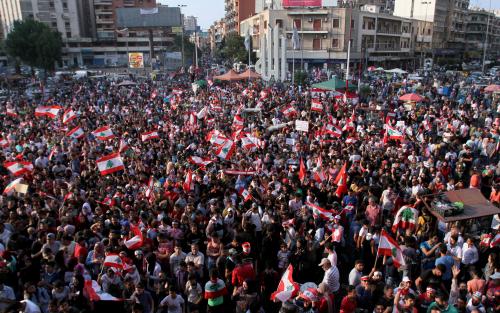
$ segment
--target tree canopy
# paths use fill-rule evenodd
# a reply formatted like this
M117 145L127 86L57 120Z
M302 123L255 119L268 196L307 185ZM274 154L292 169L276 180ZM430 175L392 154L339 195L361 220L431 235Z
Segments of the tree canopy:
M245 48L244 42L245 38L236 33L229 33L224 39L223 48L221 52L223 58L230 61L232 63L237 62L248 63L248 52ZM252 63L254 57L252 52Z
M16 21L13 25L13 29L8 35L5 41L6 52L11 56L15 58L19 58L22 62L32 67L39 67L48 70L54 70L55 62L61 60L62 48L62 40L59 33L50 29L46 24L30 19L23 21Z

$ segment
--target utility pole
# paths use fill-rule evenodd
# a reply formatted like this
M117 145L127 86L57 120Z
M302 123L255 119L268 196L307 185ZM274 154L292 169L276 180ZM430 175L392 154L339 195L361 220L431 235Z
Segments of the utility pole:
M487 47L488 43L488 38L489 28L490 18L491 4L491 0L489 2L489 7L487 19L487 26L486 31L485 40L483 44L483 51L482 70L483 75L485 71L486 52Z
M420 67L423 71L424 65L424 52L423 54L424 46L424 39L427 22L427 15L428 5L432 3L430 2L422 2L420 3L426 6L425 13L424 24L422 32L421 47L421 65ZM432 39L431 41L431 49L432 47Z

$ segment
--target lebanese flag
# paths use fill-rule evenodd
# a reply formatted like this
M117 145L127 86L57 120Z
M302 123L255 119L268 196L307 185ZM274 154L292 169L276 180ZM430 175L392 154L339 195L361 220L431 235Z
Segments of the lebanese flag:
M494 248L498 246L500 246L500 234L496 234L494 238L491 240L490 245L489 243L490 248Z
M232 156L235 150L235 145L234 141L228 139L217 149L216 154L219 158L221 158L225 160L229 160Z
M157 131L152 131L148 132L141 134L141 140L144 142L153 139L158 139L159 137L159 135Z
M395 267L398 268L405 264L402 251L400 247L396 241L391 237L389 235L386 231L382 229L379 241L378 251L377 254L385 256L392 257L393 261Z
M193 174L191 170L192 169L189 169L185 177L185 179L183 185L183 190L187 193L191 191L193 186Z
M107 267L111 267L119 269L123 269L123 262L121 258L118 254L110 254L105 257L105 259L103 265Z
M102 141L108 140L113 138L115 137L112 131L109 126L103 126L93 131L92 134L94 136L98 139Z
M344 163L344 164L337 176L334 182L338 187L335 193L339 198L345 193L347 192L347 171L346 169L347 163Z
M89 299L89 300L94 302L99 301L123 301L123 299L119 298L117 298L108 293L102 291L101 286L94 280L86 280L84 284L84 287L85 293Z
M315 171L313 175L315 181L319 183L321 183L326 180L326 176L323 170L318 170L320 171Z
M316 98L311 100L311 111L319 112L323 112L323 105L320 99L319 99Z
M246 202L252 199L252 195L251 194L246 188L242 188L239 193L239 195L243 198L244 202Z
M103 201L95 201L98 203L109 207L113 207L114 206L116 201L115 200L115 199L108 196L104 198Z
M271 300L275 301L278 300L282 302L285 302L290 299L295 297L298 294L300 287L298 283L294 282L293 277L293 267L291 263L285 272L284 272L277 289L271 296Z
M8 140L5 139L0 137L0 147L5 148L6 148L10 145L9 144Z
M342 130L336 126L332 124L327 124L324 130L326 133L338 138L340 138L342 135Z
M249 176L254 175L257 173L254 171L236 170L224 170L224 174L229 175L238 175Z
M147 188L145 194L148 199L154 199L154 178L155 177L151 176L148 182Z
M188 162L189 162L203 168L205 168L205 167L213 162L212 160L203 158L196 156L191 156L189 157L188 158Z
M14 176L20 176L28 172L29 172L33 171L33 165L31 162L27 161L15 161L13 162L5 162L4 165Z
M320 218L324 220L328 221L332 220L335 214L332 212L328 210L322 208L312 203L308 202L305 203L305 204L308 208L312 210L313 216L316 218Z
M286 107L280 111L288 118L289 118L298 114L297 110L291 105L290 105Z
M98 168L102 176L104 176L125 169L122 159L119 153L114 153L109 155L108 155L101 158L96 161L97 163Z
M233 119L233 123L232 125L234 128L241 129L244 127L244 122L243 118L239 115L235 115Z
M414 208L405 205L401 207L398 211L396 215L393 223L392 230L395 234L396 233L398 229L415 229L415 227L417 223L418 217L418 211Z
M347 118L346 121L346 123L342 129L344 131L350 131L355 129L355 126L352 118Z
M299 170L299 175L298 173L299 179L302 182L304 179L306 175L306 169L302 159L301 157L300 161Z
M321 154L319 154L317 158L316 165L318 167L322 167L323 163Z
M395 128L387 124L386 125L386 133L388 138L390 139L402 141L404 139L404 135L399 131Z
M53 119L58 115L59 111L62 108L59 106L40 106L42 107L37 107L35 110L35 116L37 117L41 117L45 116L49 117Z
M63 124L67 124L68 123L76 118L76 113L70 108L66 110L63 115L62 122Z
M7 185L3 192L3 194L10 194L14 191L15 191L16 186L21 183L22 177L14 180Z
M11 108L7 108L6 110L6 114L9 116L14 117L18 117L18 116L17 112L13 109Z
M213 144L217 146L223 145L228 139L227 137L223 135L220 131L216 130L213 130L209 132L206 137L206 140Z
M122 138L121 140L120 138L119 153L121 153L126 151L130 148L129 147L126 141Z
M207 116L208 110L206 106L204 106L200 111L196 113L197 118L201 120L205 118Z
M385 123L388 124L390 121L395 119L396 115L397 114L393 112L389 112L389 114L388 112L385 119Z
M245 137L241 137L241 143L243 148L247 150L250 150L257 147L258 146L256 142L258 140L254 137L250 137L246 136Z
M62 203L64 204L69 198L73 196L73 193L71 192L69 192L64 196L63 201Z
M79 126L77 126L71 130L70 131L66 133L66 137L67 136L73 139L79 139L85 136L83 129Z
M131 238L125 241L124 240L124 245L130 250L135 250L143 246L143 237L142 233L137 225L130 224L130 229L134 235L135 236Z

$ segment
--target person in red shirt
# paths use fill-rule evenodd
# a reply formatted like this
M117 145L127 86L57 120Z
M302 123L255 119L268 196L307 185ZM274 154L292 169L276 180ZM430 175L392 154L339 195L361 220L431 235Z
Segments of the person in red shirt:
M334 294L329 292L328 285L324 283L320 283L317 289L319 298L318 313L333 313L334 311Z
M239 255L235 257L235 259L236 265L232 273L232 277L231 281L233 286L238 287L242 286L243 282L248 279L255 280L256 274L254 269L252 263L246 263L242 262L241 256Z
M77 241L74 250L74 257L78 260L82 262L80 263L85 263L86 257L87 259L88 250L86 246L85 238L83 237L77 237Z
M348 288L347 294L342 300L340 308L340 313L353 313L356 311L357 307L357 303L356 299L357 295L356 291L355 286L350 285Z

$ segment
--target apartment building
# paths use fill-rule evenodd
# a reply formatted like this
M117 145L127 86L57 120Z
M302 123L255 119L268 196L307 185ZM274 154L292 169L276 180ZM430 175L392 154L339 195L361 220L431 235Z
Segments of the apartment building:
M224 19L220 19L222 20L215 21L210 27L208 31L208 43L212 56L218 45L222 43L222 41L226 34L226 25Z
M493 12L489 12L482 9L477 8L469 10L466 27L466 31L465 50L468 57L477 58L483 55L483 52L486 47L487 59L495 59L500 57L500 16L495 15Z
M361 64L397 64L401 67L408 67L413 65L413 55L412 20L380 12L377 6L366 5L360 8L342 8L337 6L325 7L291 7L280 9L265 9L254 16L243 21L241 25L241 35L245 34L248 27L252 35L253 45L258 57L262 57L261 47L263 42L262 37L269 35L273 28L279 28L283 36L287 37L286 62L290 71L294 59L296 66L301 64L306 68L314 66L333 68L344 67L347 60L348 44L351 40L351 67L357 68ZM300 39L300 46L298 50L293 50L292 37L294 24Z
M240 24L243 20L252 16L255 12L255 0L225 0L225 19L226 31L229 33L240 33Z

